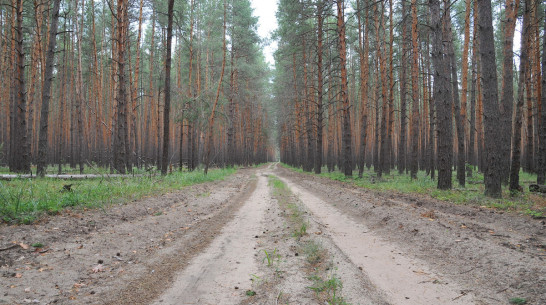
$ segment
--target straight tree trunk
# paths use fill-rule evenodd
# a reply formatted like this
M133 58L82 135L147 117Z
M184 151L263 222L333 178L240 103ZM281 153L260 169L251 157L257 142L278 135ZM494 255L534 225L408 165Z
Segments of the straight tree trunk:
M407 92L407 74L406 76L407 68L407 54L409 53L407 31L407 25L406 18L408 18L407 11L407 0L402 0L402 49L400 69L400 110L400 139L398 149L398 171L400 175L406 170L406 157L407 135L407 102L406 98Z
M52 8L49 29L49 38L47 47L46 62L44 74L44 81L42 89L42 100L40 122L40 127L38 151L37 166L37 175L41 177L45 177L45 169L47 165L48 142L49 116L49 104L51 97L51 87L53 79L53 75L55 51L58 22L60 5L61 0L54 0Z
M470 110L470 116L469 139L468 160L471 166L468 167L467 176L471 178L473 174L472 172L473 166L477 165L475 151L476 129L476 94L478 82L477 77L477 62L476 43L477 37L475 28L474 33L472 57L472 74L471 87Z
M461 118L464 123L465 128L465 138L467 134L466 129L467 100L468 96L468 57L469 53L470 31L470 22L471 4L471 0L466 0L465 11L464 38L463 46L462 63L462 81L461 104ZM467 145L467 149L466 162L470 164L472 163L469 152L473 147L473 141L465 141L465 145ZM469 165L467 170L472 170Z
M453 43L453 35L451 18L449 12L449 1L443 1L447 11L445 14L445 23L447 27L446 31L447 37L448 54L451 71L452 93L455 118L455 122L457 134L457 179L460 186L465 188L465 157L466 159L465 150L465 129L464 125L465 123L461 111L461 106L458 89L458 78L455 55Z
M449 81L448 59L444 52L443 42L445 37L442 25L442 21L440 3L438 0L429 0L432 34L432 59L434 67L434 98L436 107L438 122L438 189L446 190L452 188L452 155L453 151L452 147L453 143L452 136L452 107L451 88Z
M78 146L76 149L76 160L79 166L79 171L82 175L84 170L83 159L83 154L84 150L87 146L87 144L84 140L83 129L83 114L84 96L82 58L82 53L83 53L81 45L84 18L82 13L81 23L79 23L77 18L78 14L77 12L78 2L76 2L76 16L75 20L77 43L77 47L78 57L76 81L76 105L77 127L77 138ZM82 0L82 12L84 12L85 6L85 2L86 1Z
M126 146L125 148L127 137L127 98L126 91L125 68L125 58L126 32L125 15L127 12L127 0L118 0L116 17L117 21L117 66L118 80L117 84L118 88L117 99L117 111L115 141L113 146L114 152L114 168L121 174L126 174Z
M541 185L545 185L546 175L546 37L544 37L543 40L542 68L542 80L541 93L542 105L541 109L540 136L539 165L537 169L537 184ZM546 34L546 17L544 20L544 31ZM545 17L546 15L546 9L545 11Z
M394 43L394 34L393 1L389 0L389 33L389 71L388 104L389 108L388 115L389 115L388 124L387 140L388 154L387 158L388 162L388 166L385 170L387 174L390 174L390 170L394 167L394 153L393 144L394 122L394 88L395 90L394 81L394 60L393 62L394 53L393 49Z
M215 113L219 98L222 85L225 68L226 62L226 54L227 50L226 43L226 22L227 8L227 4L224 0L224 6L223 29L223 54L222 67L219 81L215 99L208 122L209 126L208 131L208 138L204 162L205 163L204 174L207 175L210 161L210 155L214 138L213 135L213 130L215 117ZM171 0L169 1L175 1Z
M502 135L501 155L500 168L502 183L507 184L509 179L510 165L510 153L512 121L512 116L514 99L513 76L513 46L515 27L517 19L517 14L520 0L506 0L506 9L505 13L503 49L503 72L501 96L500 111Z
M236 93L236 69L234 68L235 64L235 38L232 37L231 48L231 63L230 67L231 71L230 76L230 94L228 107L229 123L227 131L227 163L228 167L233 167L235 163L235 134L234 136L235 128L235 101L234 101ZM234 30L234 25L232 28L232 33Z
M494 198L498 198L502 197L500 164L501 150L499 141L500 137L500 131L498 128L500 123L498 101L498 95L496 63L493 26L492 27L492 20L491 0L478 0L478 23L480 46L480 60L482 68L484 107L484 127L485 160L486 164L484 173L485 191L486 195Z
M13 162L10 167L10 172L21 173L30 173L30 160L27 133L27 122L26 113L27 108L25 86L25 55L23 45L23 0L16 0L16 20L14 28L15 70L15 77L14 86L15 100L13 104L14 120L13 128L11 131L11 137L13 140L13 145L11 149L11 154L13 158Z
M317 137L316 141L315 164L315 174L320 174L322 166L323 160L323 110L323 72L322 74L323 66L323 9L324 3L320 0L317 3L317 93Z
M524 83L529 72L529 60L528 56L530 23L529 16L530 5L532 5L531 0L525 0L523 20L523 27L521 37L521 42L520 67L518 85L517 99L515 111L513 132L512 133L512 157L510 171L510 179L509 188L511 192L521 191L521 187L519 183L519 175L521 164L521 145L522 139L521 134L524 99Z
M366 6L365 27L362 27L360 15L360 7L357 8L358 12L359 39L360 59L360 76L361 98L361 117L360 122L361 126L360 135L360 143L359 162L358 166L359 170L358 176L362 179L365 164L368 120L368 76L369 72L368 61L369 45L368 41L369 37L368 34L369 6ZM364 35L364 40L362 43L362 35ZM358 0L357 4L361 2Z
M161 173L164 177L167 173L168 169L169 161L170 119L170 111L171 89L171 67L172 57L171 59L172 39L173 14L174 4L174 0L169 0L168 5L168 12L167 37L166 48L165 71L165 94L163 118L163 141L161 169Z
M427 153L429 165L429 173L432 180L436 179L435 178L436 168L436 156L435 152L436 148L435 141L436 120L435 111L435 101L431 97L431 93L429 93L429 122L430 126L429 127L428 134L429 144L427 148ZM428 87L431 88L431 82L432 76L431 70L430 49L428 41L429 39L427 34L426 39L427 51L425 54L428 78L427 76ZM431 91L434 89L430 89Z
M412 50L411 76L412 80L412 106L411 129L411 134L412 138L411 143L411 160L410 164L411 172L411 178L416 180L418 169L419 125L419 89L418 68L419 70L418 61L418 45L417 26L418 22L417 17L417 5L416 0L412 0L411 4L412 24L411 28ZM431 1L438 2L433 0Z
M378 42L378 57L380 69L381 95L382 107L380 132L381 134L379 164L377 176L381 177L383 172L386 172L389 166L389 161L390 153L388 149L388 131L389 109L389 103L387 95L387 90L386 61L383 47L385 43L383 36L384 31L383 27L384 21L384 8L382 3L381 5L380 20L380 27L376 30L379 31L377 36Z
M192 111L191 110L191 100L193 97L192 73L193 71L193 53L194 19L194 0L190 0L190 29L189 54L188 77L188 82L187 97L190 101L186 104L188 112ZM192 160L193 156L192 149L193 137L192 130L192 126L190 121L188 118L187 123L187 160L187 167L189 171L193 171Z
M342 141L343 167L343 171L346 177L352 177L352 158L351 139L350 116L350 105L348 95L347 64L346 36L345 31L344 8L344 0L337 0L337 28L339 43L339 51L341 71L341 85L342 115Z
M139 11L139 20L136 50L135 70L132 87L132 91L133 95L131 96L132 112L132 123L133 129L132 136L134 144L133 148L134 150L133 154L135 155L136 159L136 164L139 169L141 165L141 154L139 153L140 149L139 136L139 128L141 132L143 130L137 124L137 100L139 97L140 63L141 48L140 48L142 33L143 11L143 0L140 0Z

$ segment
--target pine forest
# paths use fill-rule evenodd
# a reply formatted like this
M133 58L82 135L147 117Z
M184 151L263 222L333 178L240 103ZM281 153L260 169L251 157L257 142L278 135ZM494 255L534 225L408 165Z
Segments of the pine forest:
M0 0L0 304L110 304L114 305L245 304L372 304L451 305L546 304L546 1L535 0Z
M107 168L112 173L126 174L138 169L158 168L164 174L177 170L257 164L275 159L308 172L340 171L348 177L362 176L364 169L373 169L378 178L395 170L416 180L420 171L435 180L439 189L465 188L466 178L482 172L486 196L501 197L503 185L513 191L521 191L520 170L537 175L537 186L544 185L546 166L546 64L544 2L537 0L476 1L404 0L367 1L280 0L276 14L278 26L266 39L257 34L258 21L248 0L115 0L2 0L0 7L0 140L1 162L11 173L44 175L47 171L62 173L64 167L77 168L82 174L88 166ZM274 64L267 64L263 50L275 40Z

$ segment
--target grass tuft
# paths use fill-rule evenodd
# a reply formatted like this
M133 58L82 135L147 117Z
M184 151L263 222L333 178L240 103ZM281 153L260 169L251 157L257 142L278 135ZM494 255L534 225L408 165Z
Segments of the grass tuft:
M510 304L517 304L521 305L523 304L527 304L527 300L524 298L514 297L516 298L512 298L509 300Z

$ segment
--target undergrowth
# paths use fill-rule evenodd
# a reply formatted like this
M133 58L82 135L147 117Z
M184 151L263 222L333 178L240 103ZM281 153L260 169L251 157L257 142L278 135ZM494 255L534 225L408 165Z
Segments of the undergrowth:
M513 211L529 215L536 218L541 218L546 217L546 197L542 194L531 193L527 190L521 193L510 193L506 187L503 191L503 196L500 200L484 196L483 174L474 172L473 177L467 177L466 186L463 188L459 187L456 178L456 172L453 173L453 190L441 190L437 189L437 181L432 179L423 171L418 172L417 179L412 180L409 174L399 174L397 170L392 170L390 174L385 174L379 179L373 169L365 170L362 178L358 178L358 171L353 172L353 178L348 178L341 172L338 171L328 172L325 167L319 176L333 180L351 183L359 187L381 192L397 192L405 194L415 194L421 196L426 196L456 204L467 204L486 207L506 211ZM528 186L536 181L536 175L520 172L520 179L521 183ZM297 172L303 173L302 168L297 168L282 164L285 167L293 170Z
M186 172L174 172L166 176L141 176L117 178L102 178L72 181L45 178L41 179L15 179L11 181L0 181L0 222L30 224L45 213L50 214L58 214L68 207L101 208L112 204L127 202L149 196L161 194L187 186L210 181L221 180L237 171L234 169L213 169L205 176L202 171ZM70 191L66 190L64 186L71 184Z

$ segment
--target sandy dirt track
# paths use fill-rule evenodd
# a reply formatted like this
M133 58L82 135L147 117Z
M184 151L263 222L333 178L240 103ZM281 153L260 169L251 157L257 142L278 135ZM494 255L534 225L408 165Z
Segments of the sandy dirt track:
M223 181L189 187L178 192L110 208L103 211L69 211L31 226L0 226L0 250L9 247L15 242L19 245L0 252L0 304L318 304L317 295L307 287L313 286L301 247L303 241L313 240L322 245L328 253L329 268L343 283L343 297L349 304L508 304L511 297L523 297L531 304L546 304L545 221L469 206L457 206L424 198L393 194L379 194L314 176L295 173L275 163L255 169L244 169ZM308 227L306 236L296 240L285 210L272 194L267 176L277 176L288 186L305 215ZM42 242L46 247L39 251L22 247L35 242ZM265 259L265 253L276 253L270 265Z

